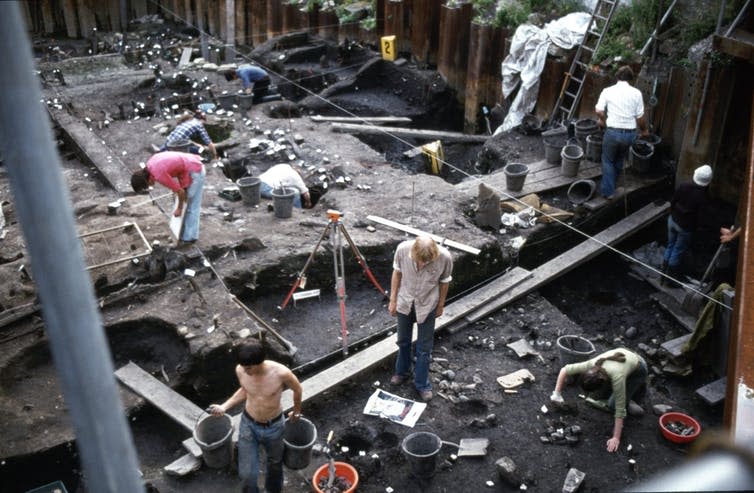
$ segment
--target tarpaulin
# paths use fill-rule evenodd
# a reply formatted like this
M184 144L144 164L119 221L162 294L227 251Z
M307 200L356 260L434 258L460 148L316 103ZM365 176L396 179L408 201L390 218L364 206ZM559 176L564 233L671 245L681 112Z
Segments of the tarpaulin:
M513 37L509 54L502 63L502 90L504 99L509 97L520 84L520 89L514 99L505 120L495 131L495 135L509 130L519 125L526 114L532 111L537 101L540 76L544 67L548 49L552 43L564 49L570 49L581 43L591 20L591 14L581 12L569 14L547 24L541 29L531 24L524 24L518 27Z

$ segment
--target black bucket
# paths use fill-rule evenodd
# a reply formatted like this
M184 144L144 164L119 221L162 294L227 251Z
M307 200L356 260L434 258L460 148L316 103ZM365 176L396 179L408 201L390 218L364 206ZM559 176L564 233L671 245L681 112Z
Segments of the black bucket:
M273 189L271 193L273 201L274 215L278 218L290 218L292 215L293 204L295 196L298 192L295 188L290 188L285 187Z
M229 415L225 414L220 416L208 415L202 416L197 422L194 428L193 435L194 440L199 446L202 451L203 460L208 467L217 468L227 467L230 463L232 452L232 441L231 439L233 431L232 421Z
M442 446L442 440L436 435L429 432L416 432L405 437L401 445L402 450L408 461L415 476L420 479L429 478L434 475L436 468L437 456Z
M573 177L577 175L582 157L583 159L584 153L582 147L578 145L576 140L572 139L567 145L562 148L561 155L561 172L564 176Z
M588 136L598 132L599 128L597 120L590 118L584 118L576 121L574 125L575 135L583 149L586 149L587 142L586 140Z
M510 191L521 191L523 187L526 177L529 171L529 167L527 165L518 163L509 163L504 168L504 172L506 176L506 188Z
M601 162L601 155L602 149L603 137L602 133L598 132L586 137L586 149L585 158L593 162Z
M559 358L561 367L570 364L585 361L594 355L595 348L591 341L580 336L576 335L563 335L558 338L556 342L559 353Z
M254 206L260 203L260 194L261 180L257 177L247 177L249 176L238 179L236 183L238 187L244 204L248 206Z
M631 166L636 173L648 173L652 168L654 152L654 146L648 142L641 140L637 140L631 147Z
M237 94L223 94L218 97L218 105L223 109L227 111L229 110L233 110L236 104L237 100Z
M567 197L571 203L578 205L590 200L594 193L596 188L596 183L592 180L578 180L571 184L567 192Z
M317 438L317 430L314 424L306 418L300 418L296 421L286 420L283 439L284 441L284 455L283 459L285 466L290 469L297 470L306 468L310 464L312 448Z

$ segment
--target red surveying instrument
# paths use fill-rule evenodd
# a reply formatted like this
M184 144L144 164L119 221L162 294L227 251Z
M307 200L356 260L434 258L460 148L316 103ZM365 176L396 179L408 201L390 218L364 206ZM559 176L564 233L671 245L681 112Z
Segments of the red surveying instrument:
M332 247L335 279L335 290L338 298L340 309L342 343L344 356L348 356L348 337L345 306L346 294L342 245L340 237L341 233L351 248L358 262L368 278L383 296L387 297L387 293L381 286L370 270L365 259L355 244L341 221L342 213L336 210L331 209L327 211L328 222L315 246L297 277L291 289L281 304L277 308L282 311L289 302L297 288L304 286L306 281L306 272L313 260L317 250L325 237L329 232Z

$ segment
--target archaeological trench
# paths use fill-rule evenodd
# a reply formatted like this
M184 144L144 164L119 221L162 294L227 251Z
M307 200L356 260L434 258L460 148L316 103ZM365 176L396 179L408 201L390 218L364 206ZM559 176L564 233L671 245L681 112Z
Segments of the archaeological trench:
M689 337L696 318L679 312L685 291L660 287L657 275L673 183L688 178L701 161L714 164L713 205L694 240L688 275L699 279L717 248L717 228L732 221L749 188L739 186L750 173L752 46L732 35L712 37L695 50L727 55L731 63L716 65L701 55L692 67L658 61L635 66L657 140L654 157L624 174L624 196L610 203L589 189L602 173L598 162L586 155L574 177L550 161L541 135L576 49L551 53L546 59L537 104L526 125L493 137L488 132L502 123L508 103L500 95L499 69L514 30L492 33L469 21L470 9L429 2L375 2L379 21L372 31L341 25L323 10L318 17L276 1L104 2L102 13L87 2L30 2L22 8L32 43L45 125L49 122L70 204L57 206L72 212L114 369L139 368L161 395L180 395L187 402L167 410L123 377L113 378L136 445L141 481L152 491L238 491L234 466L215 470L202 465L190 433L208 404L222 401L235 390L233 348L246 338L262 338L272 358L291 367L304 384L304 412L320 431L311 464L301 471L287 471L284 492L313 491L312 472L328 459L321 452L327 430L335 430L336 459L355 464L360 476L358 491L481 491L561 491L572 467L586 472L581 491L616 491L682 466L692 447L668 443L658 432L655 404L692 414L710 431L730 422L721 377L751 375L738 362L749 349L713 343L712 363L679 364L667 342ZM0 189L3 217L0 263L0 385L0 492L22 492L60 480L71 491L90 491L50 346L35 283L34 259L29 256L13 196L35 192L11 188L14 143L3 141ZM434 478L416 477L400 446L409 429L361 413L375 387L418 400L409 389L389 388L395 325L386 304L395 246L418 233L431 234L451 250L455 264L446 316L440 320L431 376L439 392L418 423L452 442L468 436L489 437L490 449L484 458L458 458L443 447ZM562 334L581 334L602 351L619 344L639 351L652 365L642 420L626 426L632 446L608 456L602 442L612 420L581 404L548 413L549 396L560 366L555 340ZM146 196L131 192L129 175L161 145L182 111L214 103L205 125L223 159L207 163L199 242L179 249L168 225L174 199L158 185ZM313 209L294 209L290 218L278 218L269 199L250 206L239 199L236 179L258 174L284 161L325 192ZM251 106L219 72L225 64L252 61L268 69L279 97ZM613 83L609 71L594 70L587 79L576 114L588 124L600 90ZM334 241L342 247L347 333L343 333L335 282ZM583 428L582 437L562 446L540 439L547 426ZM535 379L506 394L495 378L522 368L531 370ZM508 190L504 166L523 163L530 168L521 191ZM377 49L378 34L400 33L397 60L386 60ZM443 153L435 162L420 146L440 140ZM524 340L534 353L521 357L506 344ZM293 284L304 274L303 295L288 299ZM716 382L719 396L700 395L697 389ZM458 57L450 47L469 43L468 57ZM339 211L339 228L328 221L328 211ZM739 22L739 31L751 25L751 15Z

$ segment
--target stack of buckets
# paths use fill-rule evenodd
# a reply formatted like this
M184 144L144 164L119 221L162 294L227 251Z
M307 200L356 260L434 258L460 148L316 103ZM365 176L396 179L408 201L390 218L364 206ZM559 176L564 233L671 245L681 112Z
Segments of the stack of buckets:
M578 173L581 160L584 155L583 149L578 143L578 139L570 139L567 144L562 148L561 155L561 174L568 177L575 177Z
M630 166L638 173L648 173L658 166L658 155L656 151L662 140L659 136L652 134L645 137L638 138L631 147L630 158L631 161Z
M545 149L545 158L547 163L555 165L560 164L561 155L561 151L567 140L567 130L565 126L560 125L549 130L542 132L542 136Z

